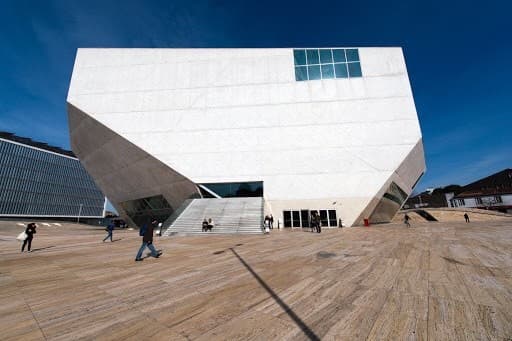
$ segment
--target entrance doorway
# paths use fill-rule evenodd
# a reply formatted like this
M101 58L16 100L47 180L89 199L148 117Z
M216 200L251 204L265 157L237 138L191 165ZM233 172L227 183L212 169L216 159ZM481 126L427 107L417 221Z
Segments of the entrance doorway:
M310 224L311 212L315 210L302 209L300 210L284 210L283 212L284 228L295 228L299 227L304 228L310 228ZM319 212L321 224L322 227L337 227L337 221L336 210L329 210L325 209L323 210L316 210Z

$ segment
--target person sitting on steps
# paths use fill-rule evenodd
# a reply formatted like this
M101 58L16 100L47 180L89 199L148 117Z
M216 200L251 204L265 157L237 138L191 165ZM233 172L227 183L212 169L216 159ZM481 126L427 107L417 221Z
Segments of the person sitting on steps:
M212 231L213 227L214 227L214 223L211 217L210 219L209 217L207 229L208 231Z
M205 232L208 230L208 221L206 219L205 217L202 223L202 231Z

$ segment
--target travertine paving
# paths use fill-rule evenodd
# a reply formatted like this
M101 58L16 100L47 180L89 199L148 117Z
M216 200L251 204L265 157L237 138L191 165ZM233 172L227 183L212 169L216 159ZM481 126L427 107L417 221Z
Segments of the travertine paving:
M136 231L114 231L114 243L102 243L105 231L83 226L40 226L33 243L34 253L19 253L19 243L14 238L22 228L12 223L0 221L0 327L2 340L67 340L76 339L113 340L301 340L423 339L438 340L508 340L512 338L512 221L469 223L414 223L410 230L399 224L329 230L317 234L301 231L274 231L268 236L214 236L155 238L155 245L165 252L160 259L149 258L136 263L134 259L140 240Z

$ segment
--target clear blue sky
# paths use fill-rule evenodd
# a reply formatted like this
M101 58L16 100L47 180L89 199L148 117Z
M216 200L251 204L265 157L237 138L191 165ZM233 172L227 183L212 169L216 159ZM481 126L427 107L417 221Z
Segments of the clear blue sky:
M0 129L69 149L65 101L76 49L82 47L273 47L332 46L399 46L403 47L424 139L428 171L415 190L454 183L463 184L512 165L512 149L510 145L512 117L512 26L510 18L512 1L410 1L287 1L203 0L175 1L127 0L121 1L97 0L0 0Z

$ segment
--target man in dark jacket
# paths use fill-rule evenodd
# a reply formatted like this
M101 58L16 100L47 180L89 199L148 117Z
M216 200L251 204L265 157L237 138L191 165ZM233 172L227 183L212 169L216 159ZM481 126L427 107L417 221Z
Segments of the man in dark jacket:
M153 238L154 226L157 222L154 220L147 223L142 226L139 233L143 238L143 242L137 254L135 261L143 261L142 255L143 251L147 246L149 248L153 257L158 258L162 253L161 251L157 251L153 245Z
M115 224L111 223L107 226L106 231L108 232L107 236L103 239L103 242L109 238L110 238L110 241L113 242L113 235L114 225Z

